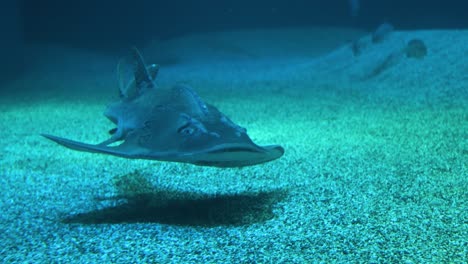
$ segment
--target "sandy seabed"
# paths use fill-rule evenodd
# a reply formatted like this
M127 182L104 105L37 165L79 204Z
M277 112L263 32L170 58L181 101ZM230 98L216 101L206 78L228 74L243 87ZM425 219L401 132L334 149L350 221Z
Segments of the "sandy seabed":
M113 70L115 59L79 51L47 47L49 55L39 59L36 66L21 79L8 83L8 91L23 91L2 95L0 107L0 184L2 188L0 203L0 260L4 263L201 263L468 263L468 38L468 31L429 31L395 32L381 43L372 44L367 36L361 37L362 52L355 56L349 44L338 44L328 39L316 44L307 43L328 30L298 30L222 33L192 36L150 45L142 50L148 62L164 61L159 78L161 87L180 82L191 84L204 100L214 105L237 123L247 128L252 139L261 145L280 144L287 150L281 159L265 164L246 168L222 169L144 160L132 160L68 150L41 137L39 133L49 133L91 143L103 141L112 125L102 114L106 105L113 100L117 88ZM414 38L423 40L429 50L424 58L407 58L404 51L407 42ZM359 34L341 30L356 38ZM265 42L274 43L266 50ZM200 43L212 43L206 47Z

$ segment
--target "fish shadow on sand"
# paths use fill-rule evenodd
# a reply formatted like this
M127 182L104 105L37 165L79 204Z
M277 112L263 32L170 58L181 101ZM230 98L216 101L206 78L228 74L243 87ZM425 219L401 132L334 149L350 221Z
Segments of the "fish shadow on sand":
M74 215L65 218L61 222L68 223L91 224L148 223L156 223L183 226L199 226L204 227L248 225L267 221L275 217L273 210L276 204L282 200L287 193L283 190L276 190L265 192L227 195L205 196L193 197L195 195L187 193L169 192L165 191L128 197L116 197L125 201L115 206Z

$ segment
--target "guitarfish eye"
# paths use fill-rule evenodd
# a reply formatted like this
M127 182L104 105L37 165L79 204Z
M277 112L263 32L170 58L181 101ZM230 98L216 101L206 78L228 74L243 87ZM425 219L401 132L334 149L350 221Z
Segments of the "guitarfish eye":
M179 128L178 128L177 132L183 135L188 136L193 135L195 133L196 129L197 128L193 126L191 122L189 122L187 123Z

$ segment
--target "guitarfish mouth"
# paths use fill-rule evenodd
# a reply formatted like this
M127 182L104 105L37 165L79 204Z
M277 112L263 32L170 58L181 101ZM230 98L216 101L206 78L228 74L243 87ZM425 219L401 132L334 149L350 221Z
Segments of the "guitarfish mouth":
M250 166L268 162L280 158L284 153L284 148L278 145L273 145L260 147L260 146L255 145L251 146L223 147L197 155L196 155L194 160L190 162L196 165L218 167L239 167Z

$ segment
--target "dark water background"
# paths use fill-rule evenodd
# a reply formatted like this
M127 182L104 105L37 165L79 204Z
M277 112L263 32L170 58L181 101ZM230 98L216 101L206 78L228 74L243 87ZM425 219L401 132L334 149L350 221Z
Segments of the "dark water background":
M97 51L118 54L132 45L142 46L144 42L154 38L165 39L195 32L217 31L243 29L299 26L324 26L353 27L371 30L384 21L391 22L399 30L442 28L468 28L468 0L425 0L399 0L360 0L357 16L351 16L349 0L269 0L228 0L224 1L214 0L167 0L163 1L149 0L102 0L98 1L92 0L69 1L57 0L2 0L0 11L0 28L3 36L0 45L0 54L2 58L0 80L14 78L24 67L28 58L24 58L24 43L56 43L77 48L84 48Z

